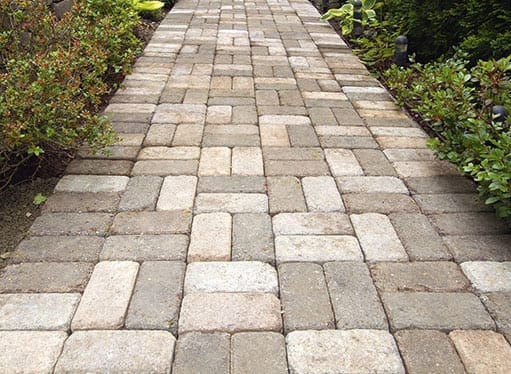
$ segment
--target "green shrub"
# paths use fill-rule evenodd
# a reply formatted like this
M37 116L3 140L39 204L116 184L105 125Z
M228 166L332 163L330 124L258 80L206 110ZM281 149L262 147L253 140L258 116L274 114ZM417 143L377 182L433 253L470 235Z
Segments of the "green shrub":
M0 189L12 176L21 167L29 160L64 149L76 147L80 142L87 142L95 151L112 142L115 138L112 129L106 120L96 115L102 97L113 88L107 84L114 75L127 73L139 47L139 42L134 33L139 20L130 0L103 1L99 0L77 0L73 11L58 22L43 1L21 0L0 0Z
M493 105L503 105L509 110L511 106L511 56L495 61L479 61L476 67L469 68L466 54L460 54L443 62L435 62L423 65L415 64L405 69L394 66L385 73L388 85L394 90L399 101L418 113L438 135L430 141L430 145L441 159L446 159L457 165L462 172L473 177L478 184L478 190L486 203L493 205L500 217L511 217L511 116L503 123L493 122L492 109Z

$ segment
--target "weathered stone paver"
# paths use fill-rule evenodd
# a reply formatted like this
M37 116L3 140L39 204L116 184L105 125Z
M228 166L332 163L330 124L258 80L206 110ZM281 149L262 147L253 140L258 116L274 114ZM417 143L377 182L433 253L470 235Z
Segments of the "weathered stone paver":
M509 372L509 344L511 337L511 228L478 199L475 185L447 162L437 160L427 145L427 136L417 123L397 107L389 93L368 71L318 12L309 0L178 1L164 19L105 111L120 139L104 153L95 153L88 147L81 148L16 251L6 254L7 266L0 270L0 372L63 372L286 373L354 373Z

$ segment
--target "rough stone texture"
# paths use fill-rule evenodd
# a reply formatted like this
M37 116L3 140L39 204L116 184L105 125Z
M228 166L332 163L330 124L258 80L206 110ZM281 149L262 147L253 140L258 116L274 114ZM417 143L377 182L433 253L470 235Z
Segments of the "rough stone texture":
M323 269L319 265L310 263L295 263L291 264L283 264L279 266L280 293L283 309L284 326L286 333L296 330L306 330L311 329L318 330L335 328L334 318L326 285L323 273Z
M431 330L403 330L396 333L395 336L406 368L410 373L427 374L432 372L442 374L461 374L465 373L464 367L453 346L446 334L439 331Z
M123 325L126 311L136 279L139 266L138 263L126 261L125 262L105 261L99 263L95 268L90 280L84 292L77 310L73 318L71 325L72 330L105 329L117 329Z
M177 334L177 323L182 294L182 287L185 270L185 264L181 262L151 261L147 261L142 263L126 317L126 328L130 329L147 330L170 330L173 334Z
M266 193L266 178L255 176L208 176L206 177L200 177L199 180L197 189L198 193L204 192L209 193Z
M105 160L83 159L75 159L67 166L66 171L67 174L79 174L84 175L88 174L101 175L129 175L133 166L133 162L126 160Z
M399 178L382 176L362 176L360 177L341 177L337 178L340 188L343 193L396 193L407 194L408 190L404 184Z
M266 195L262 194L232 193L200 193L196 199L196 213L217 212L226 211L230 213L264 213L268 211L268 199Z
M431 216L432 222L438 229L441 234L448 235L478 235L501 234L510 234L511 230L505 223L503 220L497 218L494 213L453 213L451 214L436 214Z
M274 374L288 374L284 335L272 332L247 332L245 333L238 333L232 336L231 343L231 374L257 373Z
M481 295L481 299L484 303L490 313L495 321L499 330L500 331L510 335L511 331L511 292L497 292L493 293L489 293Z
M0 371L4 373L52 373L56 362L60 354L65 341L67 337L66 333L62 331L0 331Z
M282 213L273 217L273 227L275 235L328 235L353 234L353 230L348 220L348 216L341 213Z
M472 284L475 289L480 292L511 291L511 262L493 262L476 261L472 262L466 262L461 264L461 268Z
M201 373L222 374L229 372L230 358L230 338L229 334L223 333L207 333L191 332L179 336L176 347L175 359L172 370L173 374L197 374Z
M447 260L451 258L451 255L444 244L440 236L430 223L428 219L425 215L414 213L393 213L389 217L397 233L411 260L419 261L436 260Z
M381 263L371 266L372 275L376 286L380 291L387 292L413 291L436 292L453 292L465 290L469 287L469 283L461 271L458 265L452 262L438 261L436 262L387 263Z
M286 338L290 374L319 373L323 374L340 372L345 373L405 373L394 339L388 332L375 330L351 330L347 331L299 331L291 332Z
M25 263L9 265L0 272L0 293L16 293L20 292L29 293L75 292L83 292L92 271L94 265L86 263L58 262L60 263L42 262L44 263Z
M477 212L492 211L492 208L484 203L478 195L474 193L464 194L457 193L455 194L427 194L415 195L414 198L417 203L425 214L459 212Z
M307 210L299 178L289 176L287 177L271 177L267 178L267 182L270 214L274 214L284 212L304 212Z
M162 186L156 207L157 210L181 210L192 209L196 190L197 181L197 177L193 176L170 176L165 178Z
M103 372L107 371L129 373L152 372L170 372L175 342L175 338L170 333L162 331L80 331L74 333L67 339L62 353L55 368L55 373L76 372Z
M355 155L364 172L365 175L372 176L398 176L391 164L385 156L385 155L382 151L374 149L356 149L352 151Z
M197 173L198 165L198 160L143 160L141 161L137 161L134 166L132 172L132 176L149 175L159 176L178 175L194 175Z
M90 192L94 193L101 192L120 192L125 191L129 178L125 176L114 176L92 175L66 175L58 182L55 188L55 192Z
M252 293L194 293L184 297L179 320L179 335L191 331L209 332L220 331L233 333L241 331L281 331L282 325L279 300L272 294Z
M352 236L342 235L291 235L287 236L277 236L275 239L275 249L277 262L313 262L322 263L332 261L363 261L363 256L360 247L356 238Z
M449 335L455 346L460 356L467 371L471 373L507 373L511 371L511 347L503 336L492 331L452 331Z
M59 330L68 331L71 319L80 299L80 294L4 294L0 296L0 330Z
M107 238L100 255L102 261L108 260L121 261L158 261L185 260L189 241L188 236L179 234L177 235L114 235Z
M10 261L15 263L26 262L97 262L99 254L104 242L104 238L89 236L42 236L40 237L31 237L24 240L20 243L10 258Z
M60 192L49 196L41 211L42 213L67 212L107 212L111 213L116 211L120 201L120 197L118 193L101 192L97 193L92 193Z
M397 293L383 293L382 296L391 327L396 330L417 328L422 329L452 330L457 329L493 329L495 324L480 301L475 295L468 293L437 293L415 292L401 292Z
M345 149L325 149L325 156L329 164L332 175L336 176L357 175L363 175L363 171L354 155L352 151Z
M306 177L302 179L302 184L307 204L308 211L331 212L336 211L344 212L344 205L333 178L324 176L326 177Z
M202 149L199 167L198 176L211 176L230 175L231 171L231 150L226 147L206 147Z
M475 261L511 261L511 235L487 235L483 236L468 235L464 236L452 236L444 237L444 242L453 254L454 258L456 262Z
M349 262L343 263L337 262L333 262L324 265L325 274L338 329L388 329L386 317L382 306L366 265L362 263L355 263Z
M271 216L264 214L236 214L233 216L232 251L232 261L258 261L267 262L273 264L275 260L274 245L271 220Z
M418 194L452 193L466 193L475 191L475 186L472 180L465 177L457 176L438 176L436 177L429 177L407 178L406 182L411 192Z
M413 199L408 195L392 193L371 193L367 194L344 194L343 196L347 210L351 213L366 213L370 212L386 214L397 212L419 212L419 208Z
M81 235L104 236L107 232L112 222L112 215L105 213L48 213L42 215L36 219L29 230L29 234L37 236L60 235Z
M154 210L162 183L162 178L157 176L137 176L139 177L134 177L129 180L126 191L123 194L119 206L119 210L124 211L149 210Z
M188 265L186 275L184 286L184 291L185 295L193 293L215 292L268 293L278 294L278 283L276 270L268 264L255 261L236 261L234 262L196 262Z
M199 214L194 217L188 254L188 262L199 261L215 261L230 260L231 250L232 217L227 213L209 213L205 214Z
M166 212L120 212L115 218L111 230L111 234L154 234L177 233L188 233L191 227L192 215L189 211L168 211Z
M232 151L232 175L264 175L263 164L262 152L260 148L252 147L235 147Z
M364 252L366 260L371 261L406 261L408 257L388 218L384 215L373 213L368 213L359 215L351 215L351 219L362 248Z

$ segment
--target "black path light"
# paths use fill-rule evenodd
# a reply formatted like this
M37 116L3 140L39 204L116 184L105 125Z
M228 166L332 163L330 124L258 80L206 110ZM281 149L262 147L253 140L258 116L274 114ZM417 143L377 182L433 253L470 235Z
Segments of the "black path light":
M396 38L395 45L395 49L394 62L399 66L405 66L408 62L408 38L405 36L401 35Z
M355 37L359 37L363 34L362 15L362 4L361 0L354 0L352 4L353 4L353 20L354 18L353 27L353 34Z
M494 116L494 122L497 122L501 123L505 122L506 119L508 114L506 108L503 106L499 105L495 105L492 109L492 112Z

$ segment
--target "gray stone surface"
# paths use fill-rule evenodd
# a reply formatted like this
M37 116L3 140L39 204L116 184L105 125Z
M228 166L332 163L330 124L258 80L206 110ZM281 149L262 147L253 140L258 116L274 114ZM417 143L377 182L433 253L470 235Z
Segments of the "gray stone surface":
M157 176L138 176L130 179L125 192L123 193L119 207L119 210L124 211L149 210L154 210L162 182L162 178Z
M102 247L104 242L103 238L91 236L43 236L39 237L32 237L22 240L9 260L15 263L24 262L97 262Z
M88 174L101 175L129 175L133 166L133 162L126 160L105 160L83 159L75 159L67 166L66 171L67 174L79 174L84 175Z
M492 316L496 323L499 330L504 333L509 334L511 333L511 292L493 292L481 295L481 299Z
M282 325L279 300L273 294L251 293L194 293L184 297L179 320L179 334L194 331L207 332L220 331L232 333L242 331L281 331Z
M67 337L66 333L62 331L0 331L0 371L4 373L52 373L56 362L61 352L63 344Z
M492 211L491 206L485 205L477 193L469 193L465 194L459 193L455 194L425 194L415 195L414 198L417 203L421 208L423 212L427 214L442 213L469 212L479 212Z
M353 234L353 230L350 223L347 215L340 213L281 213L273 216L273 228L275 235L328 235Z
M356 330L338 331L296 331L287 335L286 339L290 374L316 373L320 374L337 373L405 373L398 349L391 334L385 331L371 330Z
M270 214L274 214L284 212L303 212L307 211L304 197L299 178L289 176L287 177L268 177L267 182Z
M94 193L101 192L120 192L124 191L129 180L129 178L125 176L114 176L92 175L66 175L58 182L55 188L55 192L90 192Z
M470 285L457 264L453 262L440 261L434 262L419 262L397 263L379 263L371 266L371 272L376 286L380 291L385 292L416 291L433 292L454 292L466 290Z
M185 260L189 241L187 235L177 234L175 235L117 235L109 236L106 240L100 255L100 260L121 261L127 260L136 261L164 261Z
M148 330L170 330L173 334L177 334L177 322L182 296L184 274L185 272L185 264L181 262L154 261L147 261L142 263L140 269L127 313L125 325L127 329Z
M407 178L406 183L412 193L419 194L453 193L466 193L475 191L475 184L468 178L460 176L437 176L435 177L427 177Z
M93 265L89 263L83 263L61 262L57 263L45 262L43 263L25 263L9 265L4 269L0 271L0 293L16 293L20 292L29 293L75 292L82 292L92 272Z
M240 213L264 213L268 211L268 198L265 194L245 193L201 193L196 197L195 206L196 213L219 212Z
M499 219L492 213L452 213L450 214L436 214L431 216L432 223L438 228L440 234L449 235L482 235L505 234L511 234L511 228L509 228L503 220Z
M43 206L42 213L71 212L114 212L116 211L120 201L120 197L118 193L107 192L91 193L61 192L51 195Z
M461 264L461 268L472 284L473 287L479 292L488 292L511 291L511 262L472 261L474 262L465 262Z
M337 329L382 329L386 330L388 326L385 314L372 280L366 264L349 262L332 262L324 265L325 276L336 320Z
M236 214L233 216L232 249L232 261L260 261L274 264L275 260L275 255L272 228L271 216L264 214L247 214Z
M166 212L122 212L116 215L111 230L111 234L161 234L184 233L189 233L191 228L192 214L188 211L168 211Z
M286 333L296 330L306 330L311 329L318 330L335 328L334 318L322 267L316 264L308 263L291 263L287 264L281 264L278 269L279 273L280 289L280 293L283 309L284 328Z
M395 335L406 369L411 373L424 374L432 373L447 374L461 374L465 373L464 367L454 347L445 333L433 330L403 330L397 332Z
M123 325L125 316L137 275L139 264L135 262L125 261L105 261L97 264L89 282L84 292L77 310L73 318L71 325L71 330L115 329L119 328Z
M129 373L154 372L170 372L175 342L175 338L170 333L162 331L80 331L72 334L65 343L64 348L55 368L55 373L82 372L103 372L107 371Z
M37 236L50 235L82 235L103 236L107 233L113 218L112 214L102 213L48 213L42 215L36 219L29 230L29 234Z
M325 177L306 177L302 179L302 184L307 204L308 211L329 212L339 211L342 212L345 210L344 205L334 179L331 177L323 176Z
M274 374L284 374L288 373L287 366L287 362L284 336L278 333L270 332L246 332L233 335L231 341L231 374L257 373Z
M382 297L392 329L396 330L407 329L432 329L443 330L466 329L493 329L496 325L478 298L474 295L470 293L437 293L415 292L400 292L398 293L383 293Z
M232 229L232 217L227 213L213 213L199 214L194 216L189 248L187 257L189 262L198 261L226 261L230 260L231 253Z
M374 149L353 149L354 154L357 159L363 170L365 175L372 176L398 176L391 164L385 156L385 155L382 151Z
M343 196L347 211L351 213L366 213L370 212L386 214L397 212L419 212L419 208L413 199L409 196L404 194L388 193L373 193L361 194L344 194Z
M80 299L80 294L55 294L6 294L0 295L0 330L57 330L68 331L71 319Z
M172 370L173 374L223 374L229 372L230 360L230 336L226 333L208 333L190 332L179 336L176 347L175 359Z
M204 192L213 193L266 193L266 178L259 176L240 176L210 176L200 177L199 180L197 190L198 193Z
M193 176L169 176L164 179L156 207L157 210L161 211L192 210L196 191L197 177Z
M466 235L462 236L448 236L443 238L445 243L453 255L456 262L475 261L511 261L511 235L486 235L482 236L470 235Z
M276 270L268 264L255 261L235 261L231 262L195 262L188 265L186 275L184 286L184 291L185 295L190 293L219 292L262 293L269 293L278 294L278 283Z

